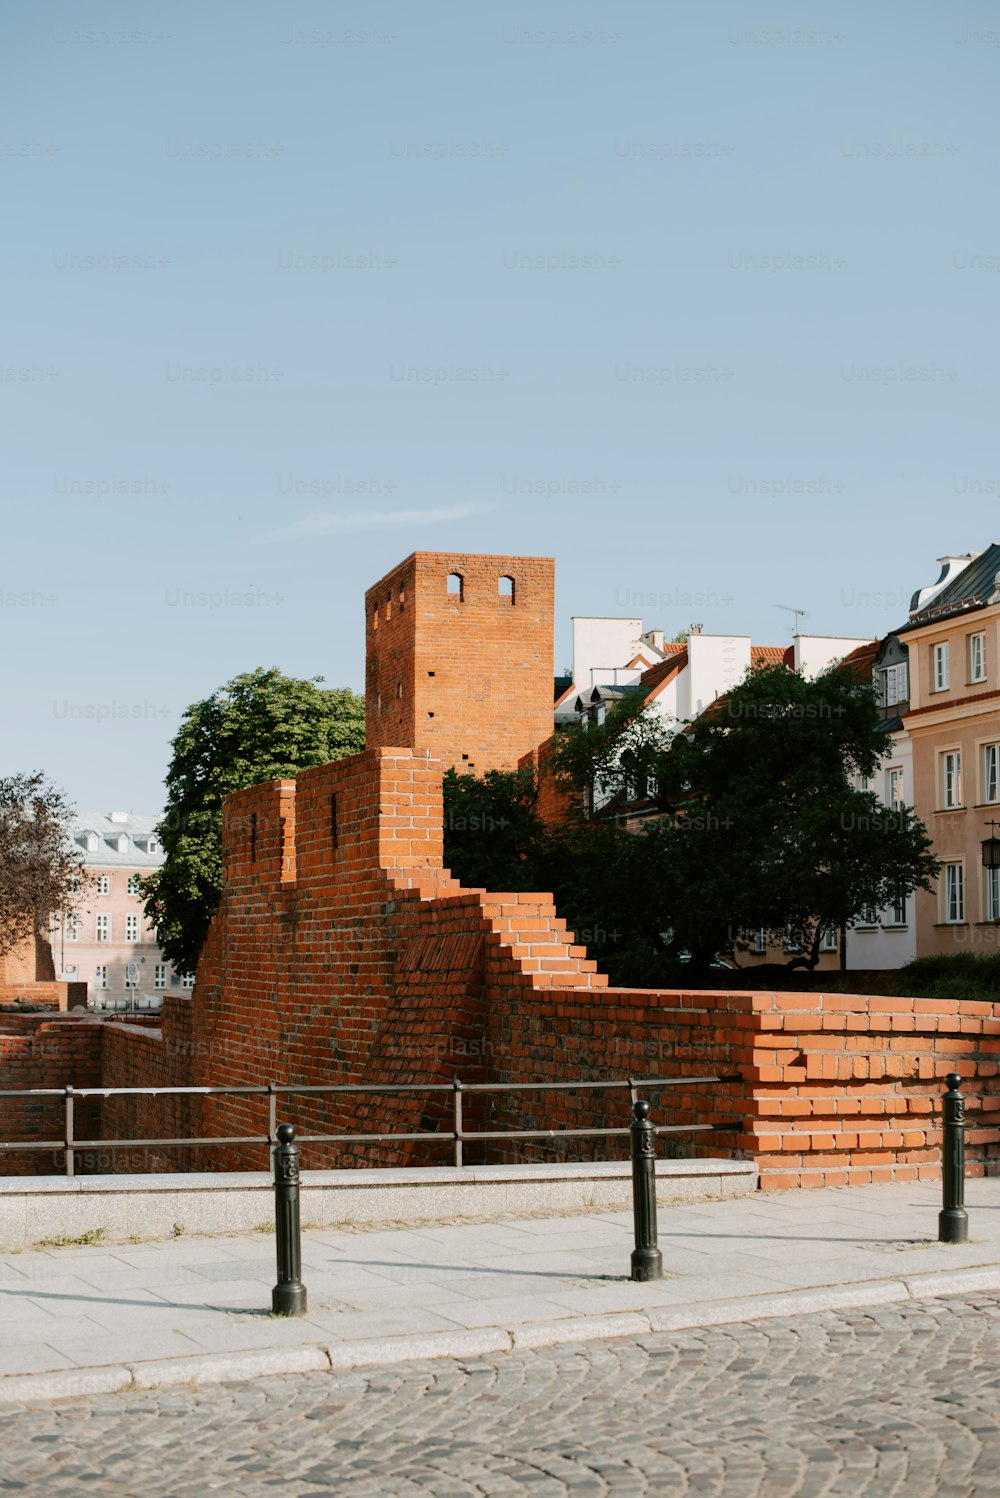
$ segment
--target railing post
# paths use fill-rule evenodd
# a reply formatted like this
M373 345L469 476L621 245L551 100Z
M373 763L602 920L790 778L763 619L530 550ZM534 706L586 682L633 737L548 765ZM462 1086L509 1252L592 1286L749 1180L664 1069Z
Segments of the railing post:
M281 1316L300 1316L307 1312L307 1291L301 1280L301 1250L299 1188L300 1182L300 1148L294 1143L295 1129L291 1124L280 1124L277 1129L278 1144L274 1152L275 1180L275 1205L277 1281L272 1293L272 1313Z
M655 1166L656 1160L655 1127L649 1122L650 1104L646 1099L637 1099L633 1105L633 1121L630 1126L635 1247L631 1256L631 1280L643 1282L663 1278L663 1260L658 1245Z
M67 1179L74 1179L75 1173L74 1126L74 1088L68 1085L65 1089L65 1174Z
M274 1151L277 1140L277 1096L273 1083L268 1083L268 1121L267 1126L269 1149L269 1166L272 1176L272 1182L275 1178L274 1159Z
M463 1168L463 1098L462 1093L463 1085L460 1078L454 1077L454 1091L454 1164L456 1168Z
M946 1076L946 1090L943 1096L943 1143L942 1162L943 1204L938 1221L938 1240L947 1243L962 1243L968 1241L968 1218L964 1206L965 1157L965 1101L960 1091L960 1075L953 1072Z

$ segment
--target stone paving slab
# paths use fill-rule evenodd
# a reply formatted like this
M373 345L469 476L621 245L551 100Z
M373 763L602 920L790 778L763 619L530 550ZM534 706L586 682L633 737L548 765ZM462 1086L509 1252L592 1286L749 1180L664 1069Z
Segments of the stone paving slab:
M274 1244L266 1233L161 1243L41 1247L0 1256L0 1404L22 1398L29 1384L56 1398L87 1370L98 1370L96 1387L141 1387L345 1367L412 1357L472 1356L460 1349L541 1346L817 1310L1000 1288L1000 1178L967 1183L971 1242L940 1246L936 1240L939 1185L906 1185L795 1192L660 1209L660 1238L666 1269L664 1280L640 1285L629 1280L632 1216L626 1212L370 1230L328 1228L303 1234L304 1279L309 1291L308 1315L290 1322L269 1317Z

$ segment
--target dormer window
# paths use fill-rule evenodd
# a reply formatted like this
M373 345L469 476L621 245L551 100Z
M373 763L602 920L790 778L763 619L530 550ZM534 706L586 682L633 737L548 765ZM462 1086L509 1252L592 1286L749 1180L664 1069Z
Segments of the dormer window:
M85 836L85 844L86 850L92 852L97 851L100 845L100 840L98 834L93 832L88 832Z
M150 837L147 842L146 849L147 853L152 854L157 854L160 850L160 846L158 840L154 837Z
M117 852L124 853L128 851L129 847L129 837L125 834L118 834L112 841Z

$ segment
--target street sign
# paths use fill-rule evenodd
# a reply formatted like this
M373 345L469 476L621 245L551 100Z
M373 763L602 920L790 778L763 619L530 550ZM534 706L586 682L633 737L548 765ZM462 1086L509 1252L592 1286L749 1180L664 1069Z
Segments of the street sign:
M134 962L128 962L126 966L126 978L129 983L133 983L137 982L139 974L138 964Z

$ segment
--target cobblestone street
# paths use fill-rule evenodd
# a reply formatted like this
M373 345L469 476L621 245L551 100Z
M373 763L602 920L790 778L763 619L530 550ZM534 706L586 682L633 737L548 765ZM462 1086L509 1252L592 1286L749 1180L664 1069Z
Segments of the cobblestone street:
M726 1498L875 1498L973 1498L1000 1493L1000 1297L972 1295L647 1337L501 1355L463 1364L444 1359L340 1375L300 1375L240 1384L107 1396L33 1407L7 1407L0 1418L0 1492L155 1498L202 1498L205 1493L315 1498L331 1493L458 1498L473 1494L686 1495Z

